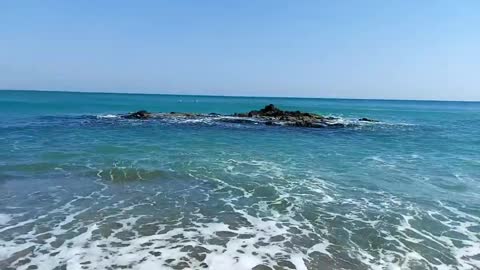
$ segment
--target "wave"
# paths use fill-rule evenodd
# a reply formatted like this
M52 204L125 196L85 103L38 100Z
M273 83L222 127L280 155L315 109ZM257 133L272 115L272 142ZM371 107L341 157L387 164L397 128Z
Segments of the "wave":
M101 115L96 115L97 118L102 119L111 119L120 118L120 116L119 115L111 114L103 114Z
M160 170L149 170L141 168L127 167L114 167L112 168L102 169L98 171L97 175L103 180L110 181L116 183L136 181L146 181L150 180L171 178L174 174L171 172Z
M142 269L237 269L242 270L263 269L477 269L480 265L478 258L479 242L479 217L462 208L444 203L428 206L386 193L330 182L309 171L302 165L286 166L280 162L260 159L220 158L213 167L200 163L189 168L189 181L177 181L188 176L165 170L116 165L108 166L102 169L94 168L101 189L90 189L84 193L75 187L74 192L64 192L69 200L60 200L49 209L34 216L4 214L4 223L0 225L0 262L21 270L36 266L40 269L70 268L95 269L123 268ZM62 190L43 190L55 198L61 197ZM381 157L373 156L369 161L386 162ZM122 185L108 184L109 181L126 184ZM31 211L30 206L18 211ZM166 181L143 181L165 179ZM83 181L82 186L90 184Z

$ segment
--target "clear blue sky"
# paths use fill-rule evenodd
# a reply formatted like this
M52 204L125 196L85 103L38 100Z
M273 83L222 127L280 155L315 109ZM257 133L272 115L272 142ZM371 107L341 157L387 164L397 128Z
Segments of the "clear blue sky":
M0 5L0 89L32 89L86 91L196 94L372 98L480 100L480 0L461 0L323 1L292 1L272 0L244 1L145 1L101 0L97 1L1 0Z

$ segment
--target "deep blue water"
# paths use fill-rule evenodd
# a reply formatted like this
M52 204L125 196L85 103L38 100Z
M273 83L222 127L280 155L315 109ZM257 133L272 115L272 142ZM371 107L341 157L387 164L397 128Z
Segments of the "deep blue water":
M0 269L117 269L440 269L480 269L480 103L463 102L266 98L76 93L56 92L0 91ZM188 112L228 114L258 109L271 102L283 109L305 111L341 117L347 124L361 117L379 119L381 123L367 123L340 128L314 129L241 124L182 121L128 120L117 118L117 114L143 109L156 112Z

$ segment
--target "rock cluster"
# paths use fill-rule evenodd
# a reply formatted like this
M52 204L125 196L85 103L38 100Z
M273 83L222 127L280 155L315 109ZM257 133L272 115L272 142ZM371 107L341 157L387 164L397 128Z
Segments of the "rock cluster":
M237 113L233 115L239 117L244 117L257 118L265 120L265 124L270 125L285 125L289 126L310 127L323 127L326 125L334 125L331 121L336 119L329 117L324 117L320 115L312 113L308 113L297 111L285 111L278 108L271 103L260 110L254 110L247 113Z
M375 120L367 118L362 118L358 119L359 121L366 122L380 122L377 120Z
M158 118L165 119L169 118L194 119L208 118L223 122L248 123L262 123L266 125L274 125L318 128L325 127L340 127L346 125L339 118L331 117L325 117L321 115L313 113L309 113L298 111L285 111L278 108L274 104L270 104L259 110L254 110L244 113L236 113L232 115L222 115L215 113L206 114L184 113L170 112L172 113L151 113L143 110L125 115L122 117L129 119L141 119ZM366 118L362 118L357 121L370 122L376 122L378 121Z

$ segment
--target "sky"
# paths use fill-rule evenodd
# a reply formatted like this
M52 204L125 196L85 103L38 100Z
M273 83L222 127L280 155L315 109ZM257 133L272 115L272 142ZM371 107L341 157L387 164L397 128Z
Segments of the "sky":
M480 1L474 0L393 0L285 1L281 0L229 1L198 0L154 1L101 0L97 1L0 0L0 89L17 89L148 93L257 96L279 96L348 98L463 100L480 100Z

